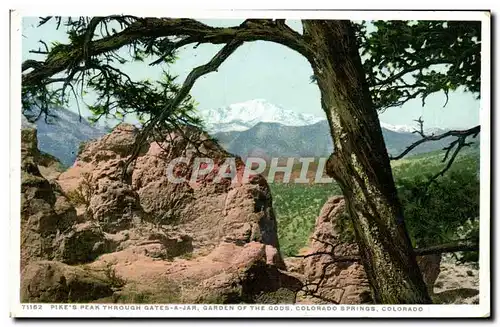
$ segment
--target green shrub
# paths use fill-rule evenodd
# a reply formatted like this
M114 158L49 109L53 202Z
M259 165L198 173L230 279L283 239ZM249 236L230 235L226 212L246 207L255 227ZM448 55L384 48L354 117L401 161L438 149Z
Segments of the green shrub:
M415 247L425 247L454 241L460 239L478 239L479 195L480 190L478 177L479 157L477 149L473 149L458 156L451 169L426 188L429 177L439 172L445 166L441 161L444 155L442 151L413 157L393 162L393 171L400 200L403 206L408 231ZM335 184L285 184L275 183L270 185L273 196L273 206L276 212L278 224L278 236L282 253L286 256L296 255L300 249L305 246L314 228L315 220L327 199L332 196L341 194L340 188ZM340 236L345 241L354 240L354 233L347 212L337 227ZM461 259L465 261L477 261L477 251L460 254Z
M276 212L278 227L278 237L282 254L286 256L291 256L297 254L299 250L305 246L309 237L314 229L316 218L319 214L322 207L329 197L336 194L341 194L340 188L335 184L290 184L274 183L270 185L273 196L273 206Z
M89 173L82 173L82 179L80 183L75 190L69 191L66 195L69 201L73 204L77 206L82 205L88 206L93 195L95 191L95 187L92 183L91 177Z
M460 235L460 229L464 226L469 226L479 215L479 181L477 177L478 163L472 156L455 163L448 172L427 187L429 178L442 167L436 165L417 163L410 169L405 170L402 175L400 171L395 173L399 197L404 209L406 224L414 245L418 247L430 246L462 239L466 236L471 237L469 228L469 235Z

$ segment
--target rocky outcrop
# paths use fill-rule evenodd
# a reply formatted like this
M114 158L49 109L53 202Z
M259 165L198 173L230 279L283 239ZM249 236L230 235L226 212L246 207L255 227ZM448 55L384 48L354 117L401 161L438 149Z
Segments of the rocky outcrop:
M370 302L370 290L368 281L362 265L360 263L351 261L340 262L336 262L333 256L329 255L314 255L304 259L303 264L303 272L307 281L309 291L314 293L315 297L308 298L306 301L317 303L363 304ZM338 219L345 213L345 203L342 196L336 196L329 199L322 208L320 214L317 218L314 231L310 238L307 250L303 251L305 255L321 252L332 253L335 257L357 255L357 245L352 243L345 243L340 241L341 237L338 233L336 227ZM319 282L319 286L314 284Z
M49 303L88 302L113 295L113 284L103 276L97 274L79 267L69 266L56 261L38 261L31 263L24 268L21 275L21 302L26 302L33 303L40 302Z
M326 201L316 221L315 228L308 245L301 254L306 255L317 253L331 253L331 255L314 255L304 258L301 267L297 268L297 263L294 263L295 269L302 272L307 282L309 292L314 294L314 297L306 297L301 301L319 303L361 304L371 302L370 288L364 268L358 261L339 261L334 258L358 255L358 245L352 240L352 235L345 237L350 231L346 227L345 202L342 196L334 196ZM418 257L418 263L425 281L431 292L440 271L441 254Z
M138 159L123 173L131 148L135 143L139 131L131 125L121 124L111 133L98 140L85 144L74 165L51 181L40 174L37 165L36 130L23 130L23 168L22 249L23 255L21 296L23 301L40 302L83 302L87 301L122 302L142 302L146 296L151 302L216 303L256 302L277 303L294 303L296 291L302 287L302 282L293 275L280 270L285 267L279 251L276 222L269 188L263 177L256 176L245 182L224 178L219 182L214 182L217 173L228 154L206 135L197 130L187 129L181 133L173 133L160 142L152 140L141 148ZM216 168L212 173L191 179L192 166L196 157L206 157L214 160ZM187 158L185 164L174 166L175 176L187 178L182 183L173 183L166 174L170 162L179 157ZM240 176L244 167L242 161L236 160L236 167Z
M257 177L246 183L232 182L227 178L214 183L219 167L229 155L206 135L194 130L187 130L185 135L173 133L166 138L170 141L161 143L153 142L146 153L138 159L131 175L132 186L138 193L142 207L155 222L162 224L173 223L182 225L186 231L192 233L199 247L216 245L223 241L245 244L251 241L258 241L278 248L276 220L272 209L270 189L263 177ZM192 168L196 157L213 159L215 167L212 173L193 179ZM187 158L186 163L175 166L176 176L186 178L185 182L176 184L169 181L167 174L171 160L182 157ZM240 174L244 167L242 162L238 160L236 164ZM188 140L195 140L198 145L188 142Z
M113 132L98 140L87 144L72 167L58 177L58 182L67 195L76 192L84 186L88 195L88 214L99 223L105 232L114 234L148 222L158 226L164 225L177 226L192 237L195 249L207 252L223 241L244 244L255 241L272 246L276 249L276 261L283 267L282 259L279 255L276 221L272 207L272 200L269 188L264 178L257 176L245 183L237 182L233 183L229 177L214 183L219 168L229 154L205 134L195 129L187 129L180 133L172 133L166 136L162 142L152 141L142 147L136 162L127 168L126 179L122 180L124 166L139 131L131 125L121 124ZM192 177L193 166L196 158L209 158L213 160L216 168L209 174L203 175L196 179ZM176 177L186 179L180 183L172 182L167 173L171 169ZM173 159L184 157L186 162L169 167ZM240 160L235 161L240 176L244 167Z
M59 233L65 230L77 222L77 216L74 208L60 190L57 184L50 182L41 175L38 165L40 156L41 155L37 149L36 130L32 129L22 129L21 168L21 268L25 266L28 261L36 259L51 259L53 256L53 243Z
M443 258L441 265L440 273L436 280L432 297L434 303L441 304L479 304L479 282L480 282L478 266L470 263L458 263L455 258L448 255Z
M417 256L417 263L421 271L422 276L430 294L434 293L434 286L437 279L440 274L441 270L441 264L442 254L430 254L432 255Z
M102 230L99 225L94 222L88 221L87 222L74 225L69 230L62 234L54 241L55 247L54 259L68 264L74 264L90 262L96 259L99 255L113 251L116 247L116 244L110 239L106 238L105 234Z
M176 257L183 256L190 256L194 250L193 245L193 240L191 236L167 227L156 227L145 223L143 226L129 230L123 231L117 234L107 234L108 239L112 239L117 245L115 250L120 251L133 247L144 249L144 255L154 258L161 258L167 260L171 260Z
M251 242L242 246L223 242L206 256L202 256L190 258L177 258L171 261L158 259L148 256L143 246L133 246L124 250L103 255L97 261L87 266L92 270L99 270L105 267L112 267L118 277L126 282L126 286L119 292L119 302L127 302L141 294L150 301L167 303L260 303L260 299L265 298L272 303L294 303L296 291L302 286L300 281L287 273L279 270L266 253L266 245L256 242Z
M22 124L23 128L21 138L22 136L21 145L22 157L25 158L29 157L33 159L43 177L50 181L56 179L64 170L63 166L59 160L50 154L42 152L38 149L38 143L37 130L35 125L30 123L23 115Z
M246 182L224 178L217 184L214 180L228 154L203 133L191 129L169 135L162 141L151 140L140 148L138 159L122 174L131 148L135 143L139 131L131 125L121 124L109 135L85 145L73 167L60 174L55 159L38 152L36 130L27 128L22 130L21 205L21 301L26 302L85 302L160 303L327 303L358 304L370 302L370 292L363 267L355 261L336 262L331 255L315 255L304 258L287 258L287 272L279 251L276 224L269 187L264 179L258 175ZM422 256L417 260L436 303L478 303L478 270L440 263L441 256ZM357 245L351 240L344 219L345 205L342 197L332 197L325 204L316 222L315 230L304 253L331 252L336 257L358 254ZM191 178L191 167L196 157L212 158L216 166L213 171L196 179ZM184 182L172 184L166 173L172 160L179 157L187 158L185 163L172 167L176 177L186 177ZM236 159L237 175L241 176L244 165Z

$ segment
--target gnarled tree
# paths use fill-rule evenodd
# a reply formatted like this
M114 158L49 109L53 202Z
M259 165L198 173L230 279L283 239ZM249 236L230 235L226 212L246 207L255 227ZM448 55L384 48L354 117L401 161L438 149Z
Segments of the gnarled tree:
M91 107L98 116L120 112L127 105L128 97L135 94L156 94L152 97L137 98L134 103L146 103L152 107L141 106L149 116L138 142L142 142L158 128L176 124L180 119L182 123L197 123L190 115L189 92L198 78L217 69L242 43L260 40L281 44L303 55L310 63L321 94L321 104L329 122L335 150L328 163L327 171L340 184L347 202L360 250L360 256L371 285L373 298L376 303L396 304L403 303L431 303L430 298L417 265L414 252L406 230L402 208L398 199L378 116L377 109L398 105L412 98L423 97L434 92L452 90L463 84L472 92L479 92L479 29L477 23L465 24L463 29L445 27L443 23L377 22L375 32L366 34L364 25L342 20L303 20L303 34L295 31L285 24L285 20L258 19L246 20L238 26L221 28L212 27L192 19L144 18L129 16L106 16L65 21L65 26L69 29L70 43L54 45L45 49L46 58L42 61L28 60L23 63L23 95L28 107L30 99L36 98L35 103L48 108L55 93L77 83L98 93L100 103ZM202 43L223 44L222 49L206 64L194 69L179 88L168 94L159 94L160 90L151 85L133 81L112 64L126 62L117 51L128 47L134 61L155 56L152 66L172 59L176 50L183 46ZM425 71L434 64L452 65L451 71L440 73ZM432 37L436 31L447 36L446 42L439 37ZM58 27L63 21L61 17L55 17ZM464 70L462 63L467 64L470 70ZM60 88L49 88L57 82ZM167 83L163 88L171 88L172 83ZM114 79L115 85L110 85L109 78ZM42 18L41 23L49 22L48 18ZM426 38L418 33L429 33Z

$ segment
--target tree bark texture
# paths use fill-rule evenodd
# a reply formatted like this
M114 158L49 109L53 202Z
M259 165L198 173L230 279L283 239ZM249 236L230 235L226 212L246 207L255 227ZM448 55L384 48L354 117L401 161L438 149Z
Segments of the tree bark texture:
M310 51L308 59L312 66L321 94L321 103L329 122L334 145L334 152L328 161L327 173L336 179L343 191L350 214L352 218L361 258L370 283L374 302L388 304L432 303L416 261L415 255L404 222L402 208L398 199L389 159L376 110L373 105L363 69L354 31L349 21L304 20L304 37L308 44Z

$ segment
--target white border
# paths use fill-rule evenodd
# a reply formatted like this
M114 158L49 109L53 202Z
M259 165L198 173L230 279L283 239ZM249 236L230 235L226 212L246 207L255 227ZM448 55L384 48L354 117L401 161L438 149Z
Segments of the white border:
M232 19L255 18L321 19L382 20L396 19L433 20L443 19L456 20L482 20L482 75L480 120L481 124L481 140L480 179L481 185L480 218L480 305L442 305L422 306L423 312L405 314L401 312L379 314L354 312L341 314L327 313L328 317L461 317L484 317L490 314L490 233L490 88L490 14L486 12L420 11L413 12L402 11L284 11L212 10L208 11L179 9L162 10L157 8L153 10L130 7L120 5L120 12L132 13L139 16L155 16ZM11 15L11 99L10 110L12 114L10 128L11 141L10 148L10 193L11 223L10 262L11 266L9 283L11 314L16 317L61 317L65 316L100 317L118 316L129 317L175 317L187 317L187 312L180 310L177 315L173 310L167 315L162 311L89 311L82 309L63 311L50 309L50 305L41 305L46 309L39 311L22 310L19 304L19 288L20 284L18 267L20 262L20 216L20 198L15 194L20 194L19 178L20 174L20 113L20 86L21 76L19 68L21 64L21 17L47 15L56 13L60 15L96 15L117 14L113 7L90 6L76 10L71 5L59 6L54 10L43 4L22 6ZM294 311L281 314L277 311L206 311L194 313L190 317L280 317L325 317L324 313L311 311L306 313Z
M138 16L155 16L159 17L208 19L212 18L221 19L271 18L277 19L284 18L293 20L304 19L329 19L372 20L443 20L445 16L452 17L450 20L485 20L485 16L484 12L472 11L383 11L376 10L356 11L351 10L339 11L325 11L309 10L305 11L297 10L247 10L243 9L225 10L211 10L189 9L191 10L173 8L166 10L159 9L153 10L147 8L129 7L125 6L120 6L120 13L132 14ZM79 15L86 15L91 16L116 14L117 10L112 7L108 7L100 8L91 6L75 10L73 6L65 5L52 9L46 6L37 4L22 9L16 10L21 16L31 16L58 15L62 16ZM489 20L489 13L487 17Z
M480 252L479 250L480 303L487 302L490 306L491 296L491 279L490 244L491 221L492 217L490 216L491 208L491 174L490 170L491 156L491 110L491 93L490 95L491 86L491 19L482 20L482 24L481 71L481 91L480 122L481 128L480 139Z
M300 305L264 305L260 304L222 305L215 305L199 304L195 305L183 304L136 304L43 304L23 304L33 309L23 309L22 304L14 306L14 316L26 318L46 318L50 317L67 318L104 318L108 317L143 318L272 318L364 318L368 317L389 318L421 318L425 317L436 318L450 317L457 318L484 317L486 312L482 306L478 305Z
M10 157L10 222L9 229L11 233L10 238L10 250L9 248L10 259L9 292L11 304L20 303L20 273L19 269L20 265L20 241L21 235L20 220L20 196L14 196L21 194L21 155L20 151L21 145L21 86L21 60L22 54L21 29L21 16L15 12L10 15L11 23L10 36L11 40L10 67L11 93L10 98L10 108L11 116L9 130L11 138ZM10 314L15 316L14 311Z

